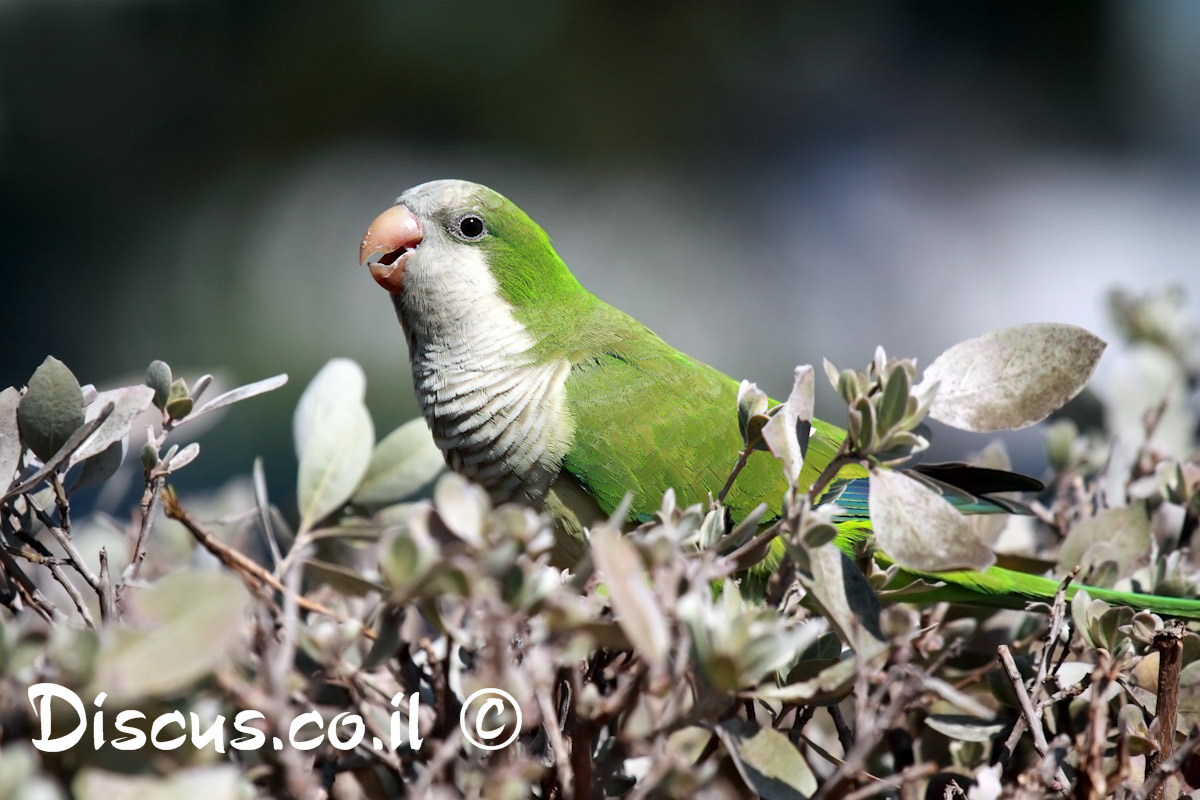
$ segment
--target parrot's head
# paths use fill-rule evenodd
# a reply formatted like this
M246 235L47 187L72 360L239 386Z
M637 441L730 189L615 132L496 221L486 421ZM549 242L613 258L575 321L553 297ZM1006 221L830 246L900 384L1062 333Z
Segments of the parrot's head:
M500 305L518 313L540 303L552 301L558 290L579 290L578 284L553 249L546 233L511 201L485 186L460 180L438 180L411 188L369 225L360 247L360 263L368 266L374 279L391 294L406 330L423 321L450 320Z

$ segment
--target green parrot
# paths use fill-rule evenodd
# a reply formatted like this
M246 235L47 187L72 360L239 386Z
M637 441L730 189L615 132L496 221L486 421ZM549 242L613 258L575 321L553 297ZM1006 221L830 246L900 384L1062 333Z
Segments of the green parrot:
M378 283L389 292L407 341L417 401L449 467L485 488L496 502L517 501L546 509L556 521L555 563L572 565L586 549L584 530L610 515L630 492L629 523L649 520L671 487L680 506L705 502L723 487L743 445L736 416L738 381L668 345L640 322L592 295L573 276L541 227L505 197L480 184L442 179L409 189L371 223L361 243L360 258ZM1059 587L1055 580L994 566L985 571L965 570L911 575L939 585L924 597L1019 608L1029 600L1048 601ZM1041 488L1039 482L1003 471L932 465L916 469L963 513L1010 513L1019 508L991 493ZM737 523L764 501L777 507L788 486L781 467L769 454L753 454L724 499L728 519ZM844 469L821 501L836 499L844 514L839 520L838 546L854 558L869 538L866 470L853 465ZM1072 587L1070 595L1084 588L1095 598L1173 616L1200 618L1200 601L1121 592L1094 587ZM845 431L814 418L799 486L808 487L835 455ZM884 567L892 561L878 550L873 557Z

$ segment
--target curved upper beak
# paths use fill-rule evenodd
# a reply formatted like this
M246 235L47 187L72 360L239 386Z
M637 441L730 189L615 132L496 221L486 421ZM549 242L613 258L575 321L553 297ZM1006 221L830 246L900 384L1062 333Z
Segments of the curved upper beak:
M423 231L417 218L406 206L398 204L381 213L371 224L364 235L360 248L360 264L367 264L375 280L392 294L401 294L403 274L409 254L422 243Z

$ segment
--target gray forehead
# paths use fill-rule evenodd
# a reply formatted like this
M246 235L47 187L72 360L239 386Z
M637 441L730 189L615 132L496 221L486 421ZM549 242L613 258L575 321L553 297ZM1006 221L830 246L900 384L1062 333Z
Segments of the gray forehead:
M467 181L446 179L428 182L408 189L395 202L403 204L419 216L430 215L440 210L468 205L477 202L484 189L481 185Z

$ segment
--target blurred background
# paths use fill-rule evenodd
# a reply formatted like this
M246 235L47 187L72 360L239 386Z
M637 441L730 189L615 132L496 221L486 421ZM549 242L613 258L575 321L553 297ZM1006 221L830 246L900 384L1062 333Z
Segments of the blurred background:
M228 385L287 371L286 389L238 406L201 440L206 453L180 478L202 483L246 472L261 453L274 484L290 487L294 468L289 419L300 390L329 357L348 356L364 364L378 436L416 413L401 333L387 297L355 261L365 225L406 187L453 176L488 183L540 220L582 283L696 357L785 397L797 362L864 367L877 344L926 364L948 345L988 330L1029 321L1075 322L1113 339L1105 292L1116 285L1141 293L1174 283L1200 295L1200 3L1057 2L1038 5L944 2L725 4L458 0L452 3L189 0L0 0L0 386L21 385L48 353L63 359L85 384L136 380L155 357L191 376L212 370ZM1039 475L1044 463L1039 432L1011 437L1016 466ZM985 437L939 435L937 455L955 457L986 444ZM817 413L842 420L833 392L824 391Z

